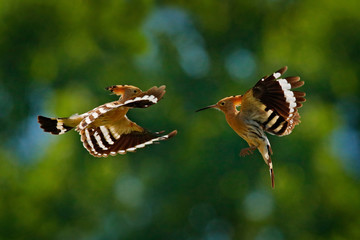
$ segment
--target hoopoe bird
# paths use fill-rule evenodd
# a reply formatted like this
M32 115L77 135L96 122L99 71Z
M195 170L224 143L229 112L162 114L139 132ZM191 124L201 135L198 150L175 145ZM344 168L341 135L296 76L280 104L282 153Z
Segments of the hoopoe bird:
M215 104L202 108L197 111L213 108L218 109L224 112L227 122L234 131L248 143L249 147L241 150L240 155L243 156L253 153L254 150L258 149L262 156L265 162L269 167L272 189L275 185L273 166L271 158L272 150L268 139L265 132L279 136L284 136L290 134L296 125L300 123L300 116L298 112L298 108L302 107L302 102L306 101L304 92L291 90L303 86L304 82L300 81L300 77L292 77L280 78L288 68L285 66L271 75L262 78L256 83L254 87L249 90L243 95L239 95L223 98ZM241 106L239 111L237 106Z
M42 129L46 132L57 135L63 134L74 128L81 136L81 140L84 147L88 150L90 154L96 157L107 157L108 155L125 154L128 152L133 152L148 145L171 138L177 134L177 129L165 135L161 132L157 132L153 133L147 130L128 119L126 115L129 109L134 108L146 108L160 101L165 93L165 86L157 87L153 87L144 92L137 87L129 85L115 85L105 88L119 97L119 100L107 103L97 107L81 115L75 114L67 118L49 118L42 116L38 116L38 121Z

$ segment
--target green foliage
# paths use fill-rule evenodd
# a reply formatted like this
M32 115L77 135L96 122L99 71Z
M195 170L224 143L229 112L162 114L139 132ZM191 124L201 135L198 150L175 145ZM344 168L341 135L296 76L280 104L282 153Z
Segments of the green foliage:
M359 181L360 177L359 88L359 25L358 1L289 1L279 0L257 1L219 1L213 0L156 2L148 0L126 1L61 1L16 0L0 2L0 123L2 127L0 133L0 239L202 239L206 240L245 239L360 239L360 198ZM258 152L244 158L239 158L239 151L247 145L227 126L222 113L210 110L195 114L196 109L212 104L223 97L243 93L261 77L285 65L290 66L287 75L300 75L306 84L303 88L308 100L300 110L302 122L290 136L280 138L271 136L276 182L276 190L271 189L267 168ZM37 114L62 117L85 112L98 105L116 99L103 89L112 84L132 84L144 90L154 85L167 85L165 99L148 109L133 109L128 117L151 131L178 129L179 133L173 139L126 155L99 159L87 154L75 132L54 137L42 132L36 121Z

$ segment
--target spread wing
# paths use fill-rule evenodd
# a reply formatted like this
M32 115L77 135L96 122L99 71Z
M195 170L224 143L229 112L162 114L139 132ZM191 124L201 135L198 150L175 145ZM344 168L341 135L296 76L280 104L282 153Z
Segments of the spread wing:
M128 107L139 108L146 108L154 104L155 104L162 99L166 91L165 90L166 87L163 85L164 86L157 87L155 86L137 96L137 97L129 99L124 101L124 106Z
M290 134L295 126L300 123L300 116L297 109L302 106L302 102L305 102L305 92L295 91L291 89L300 87L304 85L304 81L300 81L300 77L294 77L280 78L283 73L287 70L287 66L283 68L269 76L261 79L257 82L255 86L244 95L244 99L242 103L242 111L254 111L254 106L256 109L256 113L252 114L246 113L254 120L260 123L265 131L280 136L286 135Z
M111 124L96 126L90 126L80 131L81 139L85 148L89 151L89 153L96 157L106 157L109 155L124 154L128 152L133 152L137 149L141 148L159 141L166 140L176 135L177 131L175 130L168 134L163 135L163 134L158 132L154 133L148 131L131 121L126 117Z
M76 130L79 131L83 130L87 127L91 125L96 125L96 121L101 121L98 119L102 119L102 121L112 121L116 119L124 117L126 113L129 108L146 108L152 105L157 103L162 98L165 93L165 85L160 87L153 87L145 92L143 92L137 96L127 100L125 99L119 101L115 101L110 103L104 104L96 108L89 112L88 116L83 119L78 126Z

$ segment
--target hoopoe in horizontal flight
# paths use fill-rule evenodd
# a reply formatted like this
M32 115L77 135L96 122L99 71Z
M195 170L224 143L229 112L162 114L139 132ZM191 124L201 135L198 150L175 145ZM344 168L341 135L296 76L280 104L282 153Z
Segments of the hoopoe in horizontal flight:
M38 121L41 127L45 132L49 132L56 135L63 134L76 127L76 131L81 135L81 140L85 148L95 157L106 157L109 155L123 154L136 151L136 149L141 148L159 141L166 140L176 135L177 131L175 130L166 135L161 132L157 132L153 133L136 124L128 119L126 115L129 109L134 108L146 108L160 101L165 93L165 86L157 87L153 87L144 92L135 86L127 85L115 85L105 88L120 97L119 100L107 103L93 109L81 115L75 114L67 118L49 118L38 115Z
M261 154L265 162L269 167L272 187L275 187L273 166L271 158L272 150L268 139L265 132L279 136L284 136L290 134L296 125L300 123L300 117L298 110L306 100L304 92L294 91L291 89L303 86L304 82L300 81L300 77L292 77L280 78L288 68L285 66L271 75L261 78L254 87L249 90L243 95L239 95L223 98L215 104L198 110L199 111L211 108L215 108L224 112L227 122L233 130L249 144L249 148L242 149L239 155L244 156L250 154L257 148ZM236 106L241 106L240 111L237 110Z

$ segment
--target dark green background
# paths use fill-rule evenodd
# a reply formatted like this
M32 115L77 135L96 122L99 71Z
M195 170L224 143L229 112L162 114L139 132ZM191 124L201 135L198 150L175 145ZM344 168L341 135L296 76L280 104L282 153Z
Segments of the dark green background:
M1 0L0 9L0 239L157 239L218 240L243 239L267 240L298 239L360 239L360 136L359 132L360 20L358 0L341 1L335 0L291 0L222 1L216 0L182 1L129 0L125 1L73 1ZM268 136L272 145L276 182L276 190L271 189L268 170L259 153L242 158L238 154L247 144L229 128L222 113L211 109L197 114L196 109L212 104L224 97L244 93L261 77L285 65L290 66L286 76L298 75L306 82L302 90L307 93L307 101L300 110L302 122L288 137ZM162 101L150 108L130 110L128 117L151 131L178 129L178 135L171 140L125 155L101 159L92 157L83 147L76 131L57 137L41 131L36 121L36 115L65 117L77 112L82 113L116 98L103 89L112 84L131 84L145 90L155 85L167 85L167 93Z

